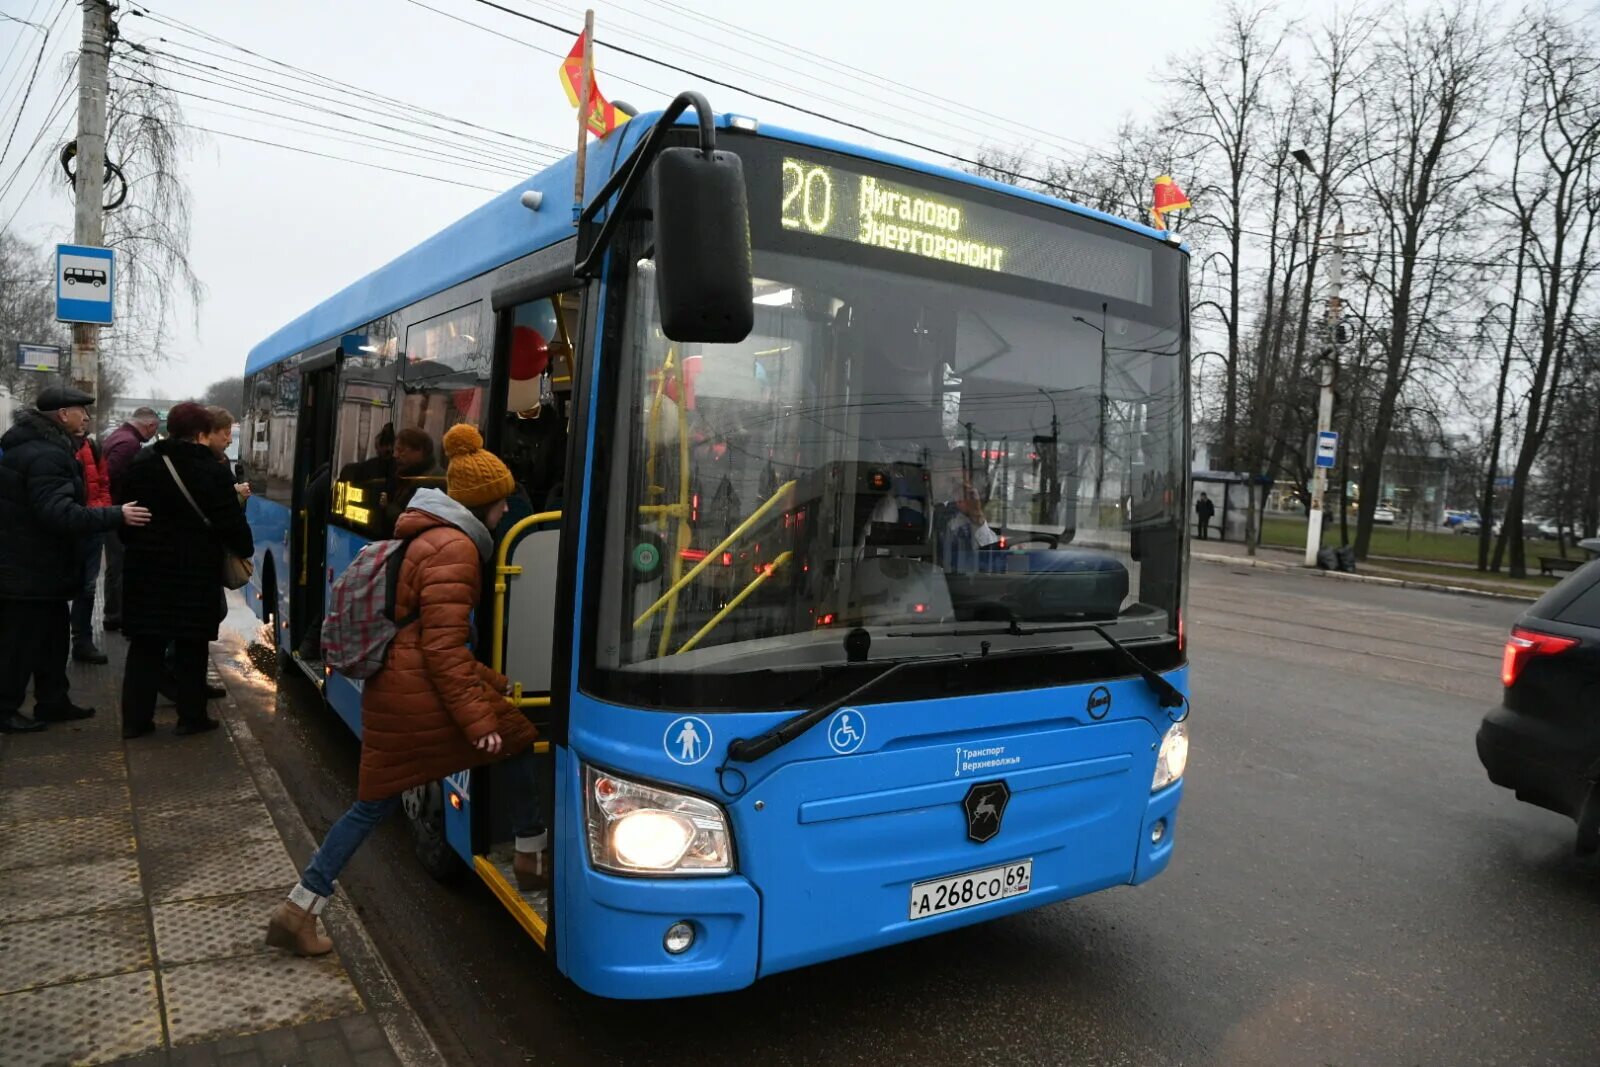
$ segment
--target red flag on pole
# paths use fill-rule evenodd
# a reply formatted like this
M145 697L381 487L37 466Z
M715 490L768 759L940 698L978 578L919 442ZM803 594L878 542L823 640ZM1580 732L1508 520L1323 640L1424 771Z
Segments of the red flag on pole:
M1156 178L1154 184L1152 214L1154 216L1156 228L1164 230L1168 228L1163 214L1170 211L1190 208L1192 205L1187 197L1170 176L1163 175Z
M589 78L589 112L587 118L587 126L590 131L602 138L628 120L628 116L615 108L599 91L594 75L591 70ZM582 108L581 89L583 82L583 60L586 35L580 34L572 50L562 63L559 72L559 78L571 105L576 108Z

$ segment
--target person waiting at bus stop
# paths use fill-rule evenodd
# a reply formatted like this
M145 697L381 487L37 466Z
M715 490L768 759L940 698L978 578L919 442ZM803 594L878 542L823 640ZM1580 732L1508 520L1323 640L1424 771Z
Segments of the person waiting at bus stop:
M83 576L79 539L125 526L131 529L150 521L150 511L133 499L114 507L88 508L84 481L76 459L77 437L87 424L94 397L72 387L51 386L41 391L32 410L24 410L0 439L4 453L0 463L0 734L36 731L51 723L92 717L95 709L72 704L67 669L70 640L69 601L82 592ZM34 681L35 719L21 711L30 675Z
M364 684L358 799L331 828L291 892L270 914L266 943L306 956L326 954L333 943L317 931L317 921L341 871L375 827L395 809L403 791L495 759L503 759L511 781L515 872L520 889L538 889L548 884L546 831L533 762L534 726L509 700L512 682L475 658L469 643L471 620L494 544L491 530L503 520L515 482L504 462L484 449L477 428L463 423L445 433L446 490L420 488L396 524L395 537L408 541L393 604L395 618L417 617L394 635L382 668Z
M208 649L226 612L221 573L225 552L248 560L253 554L253 540L227 465L219 463L208 443L215 419L204 406L188 401L172 407L167 422L169 436L140 453L129 468L126 492L145 501L153 516L149 526L125 534L123 631L129 642L122 689L122 736L130 740L154 731L154 711L169 641L173 650L173 685L180 735L206 732L220 725L206 711Z

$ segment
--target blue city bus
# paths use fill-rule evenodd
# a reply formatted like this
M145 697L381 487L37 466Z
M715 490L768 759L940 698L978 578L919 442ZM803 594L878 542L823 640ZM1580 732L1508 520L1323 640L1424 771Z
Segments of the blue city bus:
M416 487L442 485L443 431L472 421L518 477L517 512L502 525L476 624L478 654L515 679L515 700L538 725L555 865L550 893L522 895L509 871L509 810L494 766L464 772L404 798L419 858L436 876L472 870L579 987L612 998L654 998L737 990L759 977L1154 877L1170 862L1187 755L1186 655L1188 388L1187 251L1169 235L1018 187L710 110L688 93L663 113L637 117L590 148L582 225L573 225L574 158L530 178L279 329L248 354L242 455L258 557L251 597L284 663L307 673L349 728L360 731L360 684L322 667L317 640L330 582L366 543L385 537Z

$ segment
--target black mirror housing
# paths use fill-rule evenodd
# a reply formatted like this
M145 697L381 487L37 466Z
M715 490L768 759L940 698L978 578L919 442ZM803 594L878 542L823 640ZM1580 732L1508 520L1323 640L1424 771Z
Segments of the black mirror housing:
M749 215L741 159L734 153L685 147L663 148L656 160L654 217L657 293L663 333L674 342L733 343L744 340L753 328L753 290Z

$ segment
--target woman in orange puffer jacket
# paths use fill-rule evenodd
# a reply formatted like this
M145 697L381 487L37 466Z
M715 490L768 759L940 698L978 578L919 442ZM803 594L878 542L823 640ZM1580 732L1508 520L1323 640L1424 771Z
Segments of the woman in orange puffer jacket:
M493 548L491 531L503 517L514 482L505 464L484 449L476 428L463 423L445 433L447 491L419 489L396 523L395 537L408 540L394 603L395 618L418 617L395 634L382 669L363 685L362 746L357 801L333 826L292 892L271 914L266 941L305 956L329 952L333 943L317 932L316 921L344 864L408 789L499 757L512 773L514 868L520 888L535 889L547 885L547 839L533 767L534 726L508 700L511 682L476 659L469 645L470 621Z

